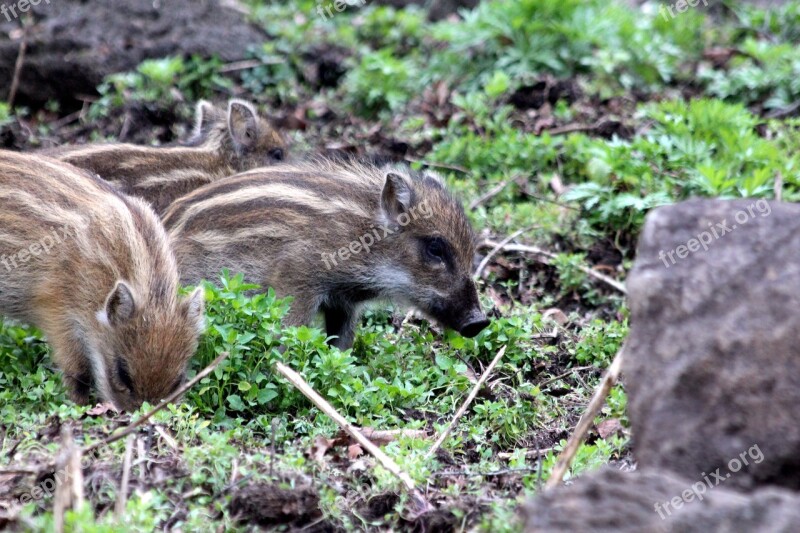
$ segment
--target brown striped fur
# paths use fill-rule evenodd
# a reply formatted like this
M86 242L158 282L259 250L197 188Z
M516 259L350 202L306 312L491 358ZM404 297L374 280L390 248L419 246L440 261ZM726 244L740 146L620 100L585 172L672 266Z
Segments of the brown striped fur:
M156 215L143 201L122 195L107 183L75 167L50 158L0 151L0 314L41 328L51 346L53 359L62 370L73 400L86 404L93 383L101 398L121 409L133 409L143 401L156 402L168 396L182 381L186 364L195 351L203 322L203 295L200 289L184 300L178 297L179 282L176 263L166 234Z
M285 137L264 118L258 115L253 106L245 101L234 99L229 102L227 113L203 100L197 105L195 130L192 138L185 146L151 147L128 144L96 144L81 146L62 146L42 153L91 171L118 187L123 193L146 199L160 215L177 198L199 187L215 180L257 167L273 164L285 158L287 146Z
M324 315L327 332L339 338L333 343L344 349L352 345L355 325L362 304L373 299L386 299L413 306L443 324L473 337L488 323L481 310L471 272L474 253L474 235L460 204L449 195L439 177L431 173L414 173L406 166L383 166L369 162L322 159L303 163L285 164L253 170L201 188L176 201L164 217L164 223L172 236L183 282L196 283L202 279L215 280L223 268L242 273L251 281L274 288L279 296L295 296L287 323L293 325L308 324L319 311ZM376 242L367 250L341 255L342 250L354 250L370 233ZM409 214L430 213L410 220Z

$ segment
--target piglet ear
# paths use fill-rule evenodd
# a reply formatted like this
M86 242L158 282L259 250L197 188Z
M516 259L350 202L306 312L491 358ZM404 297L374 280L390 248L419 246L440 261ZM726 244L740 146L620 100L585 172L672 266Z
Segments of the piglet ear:
M135 300L132 292L129 286L123 281L118 281L113 289L107 297L102 315L99 317L112 326L116 327L132 319L136 309Z
M210 102L203 100L199 100L196 106L194 131L193 132L193 137L197 138L202 137L204 130L208 125L208 124L214 120L215 116L219 113Z
M257 141L258 131L258 117L255 108L249 103L242 100L234 99L229 102L228 113L228 125L230 134L237 149L251 149L255 147Z
M406 178L397 173L389 172L387 174L381 198L381 205L382 215L385 220L392 223L402 214L407 213L412 205L414 194L410 184Z
M197 287L185 301L185 305L187 306L188 318L190 323L194 325L198 334L202 334L205 330L205 323L204 302L205 292L203 287Z

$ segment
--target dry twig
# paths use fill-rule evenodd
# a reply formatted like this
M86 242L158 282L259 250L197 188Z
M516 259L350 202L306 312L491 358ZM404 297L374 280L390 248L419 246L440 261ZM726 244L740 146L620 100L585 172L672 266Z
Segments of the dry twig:
M394 475L401 481L416 502L419 511L424 512L431 509L430 505L421 493L416 487L414 482L409 475L405 472L388 456L379 448L368 439L340 414L323 398L296 372L281 362L277 362L275 366L276 370L321 410L332 419L349 435L353 438L369 453L374 456L381 466Z
M371 428L359 428L359 431L372 442L380 445L384 445L402 438L423 439L421 440L429 439L425 431L426 430L412 430L406 429L384 430L378 430Z
M8 98L8 107L13 108L18 88L27 48L28 32L28 27L30 22L30 18L26 18L21 21L22 29L22 33L21 40L15 65Z
M88 446L83 449L84 454L117 441L131 434L158 412L181 396L190 389L197 383L212 372L224 359L228 357L228 352L223 352L210 364L192 379L177 390L150 411L138 419L123 430L111 435L105 439Z
M61 432L62 447L56 462L56 472L64 472L64 478L56 483L56 487L53 506L53 519L56 533L63 533L65 516L68 510L80 507L84 502L83 485L83 478L81 464L81 448L75 445L72 435L72 428L67 424L62 427Z
M402 321L397 333L398 337L401 336L407 324L413 317L415 313L415 309L410 309L407 313Z
M115 517L118 522L122 521L125 509L127 503L131 466L135 436L131 434L127 436L125 451L123 461L122 472L122 476L115 506Z
M558 375L538 384L537 385L542 389L547 385L567 377L578 371L583 370L591 369L596 368L592 365L588 365L590 366L585 366L572 368L568 371L562 374Z
M624 345L615 357L597 388L584 413L581 417L559 458L546 484L546 488L551 488L560 484L586 434L603 405L612 387L616 383L620 373L623 361Z
M493 370L504 354L507 346L504 345L498 352L471 391L467 398L458 410L454 417L424 457L428 458L432 457L441 446L474 399L480 389L486 381Z
M627 296L627 291L624 284L605 275L600 273L593 269L579 265L578 268L583 272L591 277L603 282L623 294ZM556 254L541 249L533 246L514 244L507 244L499 248L503 251L513 251L543 256L549 260L555 258ZM490 240L485 240L481 245L487 247L497 247L500 243ZM549 261L542 261L546 264L549 264Z
M406 157L404 161L415 163L419 163L425 166L435 168L440 168L455 171L466 174L470 174L469 170L463 167L454 165L450 165L439 163L434 163L417 159Z
M220 73L227 73L255 68L264 64L261 60L242 60L223 65L219 70Z
M526 458L536 458L544 456L551 451L555 449L554 447L547 447L549 448L531 449L526 450L525 455ZM509 459L515 456L515 452L501 452L496 455L500 459Z
M488 253L477 267L473 277L475 280L480 279L482 272L494 256L505 246L514 239L520 235L533 228L526 228L520 229L504 239Z
M495 196L501 192L508 184L513 182L513 180L505 180L494 187L469 204L469 209L470 211L475 209L483 203L487 201Z

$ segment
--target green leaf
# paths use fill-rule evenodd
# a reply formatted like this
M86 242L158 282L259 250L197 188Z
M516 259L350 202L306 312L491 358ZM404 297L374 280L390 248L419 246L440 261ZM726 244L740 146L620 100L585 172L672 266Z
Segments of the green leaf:
M313 333L311 329L305 326L302 326L297 329L296 337L298 341L303 342L309 342L313 337Z
M450 370L453 366L453 359L441 353L437 353L435 357L435 361L438 367L443 370Z
M277 390L271 389L261 389L257 395L257 399L258 403L262 405L268 403L279 396Z
M485 86L484 89L487 95L493 98L496 98L504 94L509 89L510 79L506 73L502 71L495 71L492 77Z
M245 411L245 406L240 396L236 395L231 395L227 397L227 401L231 408L236 411Z

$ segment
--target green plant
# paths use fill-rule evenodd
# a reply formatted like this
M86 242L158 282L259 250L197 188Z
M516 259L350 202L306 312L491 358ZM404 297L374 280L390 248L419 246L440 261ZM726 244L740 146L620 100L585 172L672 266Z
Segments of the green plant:
M355 67L349 71L343 83L343 89L347 97L349 107L359 114L366 117L372 117L383 111L395 111L407 103L418 88L414 78L415 68L410 60L395 57L392 48L387 48L372 52L366 53Z
M258 48L249 51L248 56L259 61L261 64L242 73L242 82L244 87L253 94L262 95L268 99L279 104L293 104L306 96L301 73L302 66L301 57L304 44L300 49L283 41L272 41L265 43Z
M130 100L148 103L157 102L161 104L184 100L193 101L203 98L208 98L217 91L228 91L232 85L231 81L219 73L222 62L218 59L204 59L198 56L193 56L187 60L180 57L171 57L154 60L146 60L139 65L135 71L110 75L98 88L101 98L92 105L90 116L96 118L106 115L111 108L123 108Z
M0 127L4 126L12 121L12 112L10 108L7 103L0 102Z
M628 331L627 323L610 322L606 323L599 320L594 320L580 331L579 339L573 350L575 360L582 364L592 364L605 368L619 350Z
M449 43L452 48L445 61L431 63L443 76L459 76L465 88L474 89L487 82L489 74L500 69L519 85L546 73L561 77L590 72L595 76L596 90L639 89L655 90L658 86L675 80L684 61L699 56L703 48L701 34L703 16L696 13L684 13L681 25L667 24L654 14L635 13L618 4L591 0L523 0L515 2L484 2L471 12L465 13L464 22L442 22L434 28L434 36Z
M750 38L741 44L741 55L733 58L730 66L726 69L703 68L698 72L699 77L707 86L708 94L729 101L736 101L751 105L758 103L768 110L781 109L794 103L800 95L800 82L797 77L800 72L800 53L794 44L774 44Z

